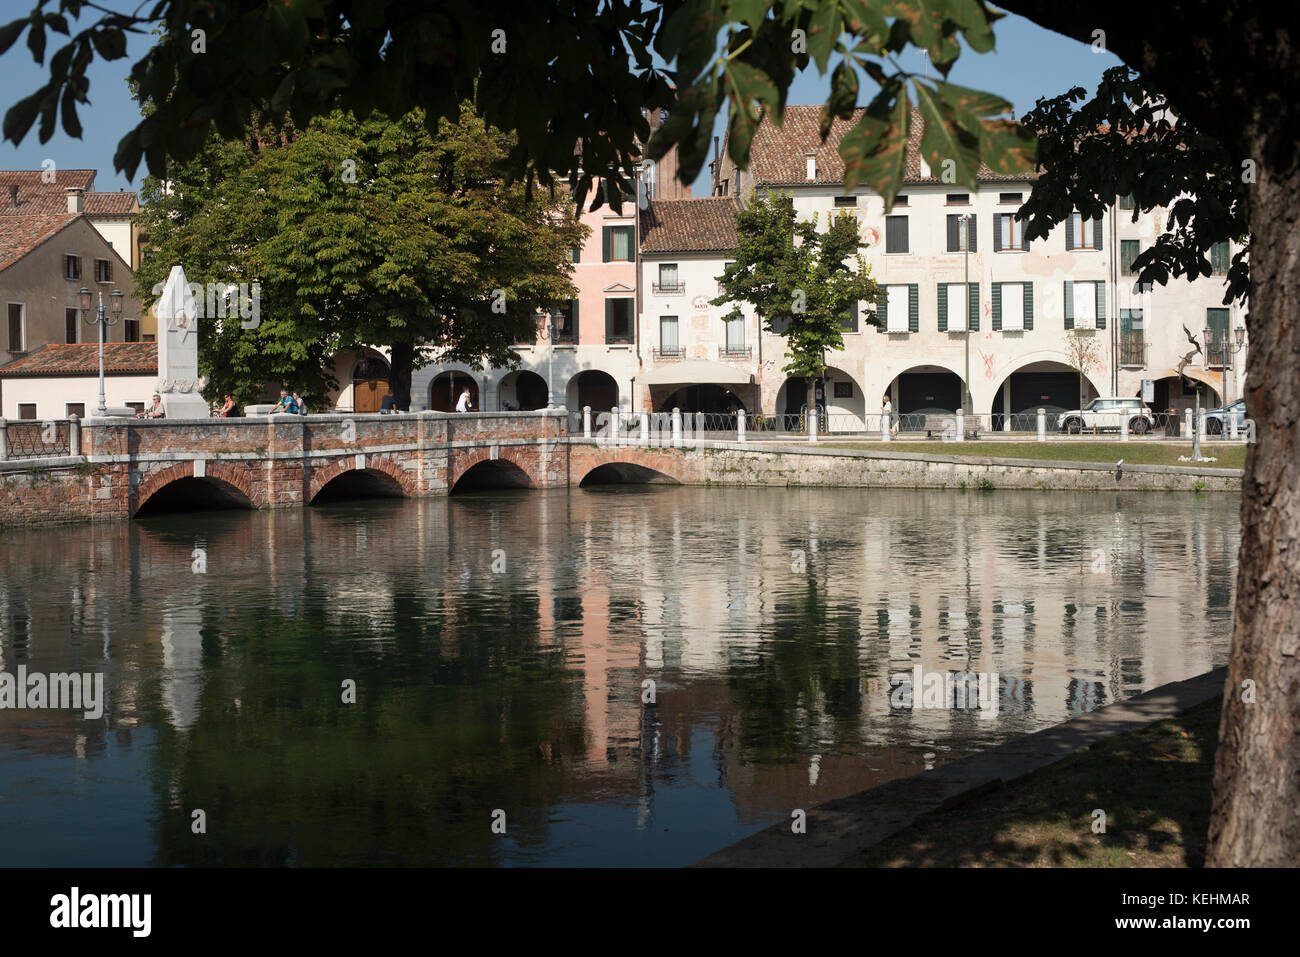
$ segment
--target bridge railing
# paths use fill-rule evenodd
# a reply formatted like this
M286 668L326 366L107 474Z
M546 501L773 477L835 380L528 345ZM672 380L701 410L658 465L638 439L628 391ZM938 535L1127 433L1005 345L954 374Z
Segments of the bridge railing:
M0 418L0 461L56 457L79 454L78 421L75 416L67 419L27 420L14 421Z

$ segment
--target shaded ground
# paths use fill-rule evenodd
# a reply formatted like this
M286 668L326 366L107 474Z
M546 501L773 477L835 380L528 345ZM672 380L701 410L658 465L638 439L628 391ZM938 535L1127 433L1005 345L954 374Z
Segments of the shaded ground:
M1213 764L1222 699L1218 697L1139 731L1119 735L986 794L918 818L913 825L860 854L852 864L865 867L1054 867L1203 867L1210 811ZM1106 834L1092 833L1092 814L1098 808L1106 812Z
M1108 441L1003 442L985 441L962 442L926 441L897 441L887 442L821 442L824 447L858 449L872 451L923 452L947 455L1113 463L1122 458L1126 464L1177 465L1189 466L1200 465L1213 468L1244 468L1246 445L1217 445L1207 442L1202 448L1202 455L1217 459L1210 463L1179 462L1179 456L1191 457L1191 446L1183 443L1128 442Z

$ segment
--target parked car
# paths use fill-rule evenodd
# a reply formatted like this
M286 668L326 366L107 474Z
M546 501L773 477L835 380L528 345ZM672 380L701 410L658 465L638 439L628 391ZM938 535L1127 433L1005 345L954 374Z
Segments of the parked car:
M1094 400L1084 409L1066 411L1058 414L1057 423L1061 431L1077 434L1086 429L1094 431L1107 430L1119 431L1123 422L1127 420L1129 432L1144 434L1152 428L1154 423L1149 411L1138 397L1101 397Z
M1206 430L1208 434L1217 435L1224 433L1226 423L1230 421L1225 415L1230 412L1239 432L1244 430L1245 415L1245 408L1244 399L1238 399L1226 408L1218 408L1210 410L1206 413Z

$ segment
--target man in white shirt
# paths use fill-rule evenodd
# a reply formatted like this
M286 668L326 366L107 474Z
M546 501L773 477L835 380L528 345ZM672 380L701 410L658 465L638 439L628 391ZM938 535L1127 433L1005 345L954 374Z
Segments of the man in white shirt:
M471 411L472 405L470 394L470 390L467 386L463 391L456 405L456 411L459 413L465 413Z

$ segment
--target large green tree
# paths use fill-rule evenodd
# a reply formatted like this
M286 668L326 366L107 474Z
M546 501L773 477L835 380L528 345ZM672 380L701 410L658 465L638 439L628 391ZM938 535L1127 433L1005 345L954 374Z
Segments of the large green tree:
M877 85L863 118L840 143L848 187L863 182L892 200L902 179L910 100L917 102L927 122L921 155L972 187L978 160L1004 172L1033 165L1034 137L1008 118L1003 100L908 73L894 54L915 45L945 78L965 46L979 54L993 49L996 12L982 0L564 0L519 5L512 0L156 0L136 13L107 13L80 0L40 0L30 16L0 28L0 53L27 31L29 50L42 63L49 30L71 37L50 59L50 82L14 104L5 117L4 136L19 142L39 117L40 135L48 140L60 118L72 136L80 133L75 107L88 101L87 65L96 57L125 56L124 31L161 28L164 40L132 68L132 77L162 109L122 138L116 165L132 172L143 156L153 173L164 174L168 157L194 156L213 124L235 139L254 108L306 119L341 108L379 107L394 116L421 106L431 122L454 115L462 101L473 98L490 124L519 134L507 164L513 173L550 182L551 171L567 171L580 202L595 176L630 177L651 109L670 108L670 118L648 147L652 159L678 145L681 178L691 182L707 156L715 117L725 105L730 115L729 154L744 164L755 127L765 111L779 120L794 73L812 63L833 75L822 129L864 97L863 76ZM1300 595L1300 346L1300 149L1300 35L1291 5L1270 0L1185 0L1175 3L1104 0L1002 0L1002 7L1082 43L1103 45L1139 74L1146 88L1166 97L1176 116L1215 143L1229 163L1222 175L1248 176L1244 210L1251 240L1247 409L1258 424L1243 481L1243 535L1229 682L1217 764L1211 864L1279 864L1300 860ZM84 10L93 11L88 26L68 21ZM1253 704L1241 699L1246 681L1253 682Z
M884 296L859 252L862 245L858 220L847 213L831 218L826 231L818 231L816 219L797 220L792 196L787 193L771 193L752 197L737 215L738 241L734 259L718 279L722 292L711 302L715 305L735 304L727 319L742 317L740 303L751 303L768 333L785 337L787 344L786 374L806 379L806 409L815 410L815 380L825 375L827 351L842 350L845 325L855 304L863 301L876 305ZM874 313L859 318L870 324L877 322ZM812 430L815 415L808 415L806 429Z
M227 143L214 137L199 156L180 164L165 184L151 177L141 226L150 235L149 253L137 279L142 292L148 293L176 261L186 265L191 281L260 283L260 322L201 322L204 361L215 392L231 391L246 397L268 380L301 386L309 397L320 397L330 386L328 359L337 351L369 345L387 347L391 358L391 386L398 408L409 408L412 370L432 360L508 366L517 360L510 346L535 337L537 310L574 295L566 251L579 242L583 230L567 201L527 195L522 185L505 186L497 171L510 146L509 136L488 127L467 105L455 121L443 120L431 135L416 112L393 121L376 113L361 121L339 111L281 135L260 127L242 143Z

